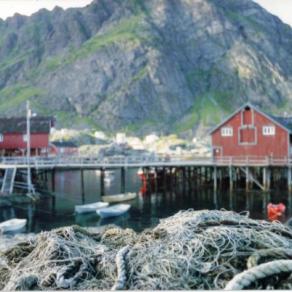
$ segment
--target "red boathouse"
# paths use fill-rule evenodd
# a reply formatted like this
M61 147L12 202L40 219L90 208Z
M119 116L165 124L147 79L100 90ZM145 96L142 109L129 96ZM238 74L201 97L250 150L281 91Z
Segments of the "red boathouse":
M27 126L25 117L20 117L18 118L14 117L12 118L0 118L0 156L21 156L26 155L27 140L26 129ZM54 119L51 117L30 117L30 123L31 155L47 155L49 150L49 136L51 129L54 125Z
M286 158L291 157L292 151L292 118L282 117L276 117L269 114L265 113L251 104L247 103L241 107L217 126L211 131L213 158L234 157L254 157L261 158L265 157L276 158Z

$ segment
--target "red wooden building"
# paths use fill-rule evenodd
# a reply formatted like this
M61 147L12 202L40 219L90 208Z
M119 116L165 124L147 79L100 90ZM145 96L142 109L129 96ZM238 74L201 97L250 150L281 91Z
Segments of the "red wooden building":
M284 158L291 157L292 151L291 147L292 143L292 118L278 117L265 113L251 104L247 103L241 107L217 126L211 131L213 155L214 158L227 157L259 157Z
M0 118L0 156L22 156L26 154L27 144L27 137L26 133L27 129L26 118L22 117L17 118ZM47 155L49 147L49 136L51 128L54 126L54 119L51 117L30 117L30 125L31 155Z

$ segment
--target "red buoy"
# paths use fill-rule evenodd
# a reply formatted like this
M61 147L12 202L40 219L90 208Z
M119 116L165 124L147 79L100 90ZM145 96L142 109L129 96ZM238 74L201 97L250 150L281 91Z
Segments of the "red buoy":
M286 207L283 203L275 204L269 203L267 206L268 217L270 221L278 220L284 213L286 209Z

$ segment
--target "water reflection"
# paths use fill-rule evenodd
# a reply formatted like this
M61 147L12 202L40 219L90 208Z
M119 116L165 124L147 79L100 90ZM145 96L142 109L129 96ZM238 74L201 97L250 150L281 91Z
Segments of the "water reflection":
M196 210L207 209L220 209L233 210L238 212L245 211L249 211L252 218L263 219L267 219L267 204L271 202L276 203L282 202L287 206L286 215L282 220L286 220L291 217L292 203L292 195L287 192L275 192L265 193L261 192L229 191L230 190L214 192L212 188L203 188L199 190L189 183L183 184L184 183L173 184L172 189L163 187L165 182L158 185L145 182L142 183L136 172L136 168L132 170L128 169L126 173L126 192L140 192L135 200L129 202L132 206L128 214L120 217L105 220L101 220L98 214L74 215L74 206L78 204L95 202L101 200L100 195L100 171L84 171L83 179L79 171L56 172L55 183L55 197L45 196L35 205L20 203L14 204L13 206L0 208L0 222L15 217L29 219L25 232L37 232L63 226L75 224L82 226L100 226L106 224L114 224L124 227L129 227L139 231L157 224L161 218L164 218L174 214L180 210L192 208ZM111 183L105 186L105 194L109 194L121 193L121 185L120 181L121 177L120 171L116 171L109 173ZM83 192L82 185L84 186Z

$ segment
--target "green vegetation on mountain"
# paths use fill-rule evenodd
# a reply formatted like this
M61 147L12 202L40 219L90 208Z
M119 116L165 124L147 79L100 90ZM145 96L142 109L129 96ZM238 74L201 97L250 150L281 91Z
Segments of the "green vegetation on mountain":
M292 32L291 28L250 0L179 0L175 1L161 0L96 0L86 7L63 10L57 7L52 11L42 10L30 17L17 15L6 20L0 27L0 115L23 114L26 99L30 99L33 107L39 114L56 115L58 126L100 129L110 132L121 131L140 133L156 131L167 133L193 133L197 131L205 132L247 100L273 113L280 114L292 112Z

